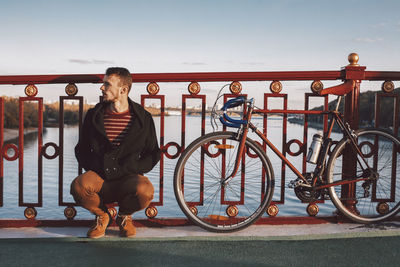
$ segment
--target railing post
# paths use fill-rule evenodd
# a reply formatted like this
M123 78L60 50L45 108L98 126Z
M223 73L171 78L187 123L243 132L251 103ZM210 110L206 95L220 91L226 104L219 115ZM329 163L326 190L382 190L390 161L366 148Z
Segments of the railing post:
M365 79L365 71L366 67L360 66L358 64L358 60L359 58L357 54L353 53L349 55L348 59L350 63L349 65L343 68L344 76L345 80L355 80L355 86L354 90L350 93L346 95L345 99L344 114L344 121L350 125L351 129L357 130L359 125L359 107L360 85L362 80ZM343 162L342 171L343 179L350 179L356 176L357 161L357 156L354 151L350 148L346 148L343 155ZM347 199L346 204L347 208L357 213L355 197L355 184L351 184L342 186L341 197Z

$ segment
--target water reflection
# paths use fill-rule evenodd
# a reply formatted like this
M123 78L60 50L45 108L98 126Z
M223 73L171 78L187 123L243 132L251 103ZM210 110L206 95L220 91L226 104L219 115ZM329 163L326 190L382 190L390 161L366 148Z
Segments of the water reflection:
M43 208L37 208L38 214L37 219L65 219L63 212L65 207L59 207L59 157L50 160L43 157ZM37 202L38 160L37 141L38 133L30 133L24 137L24 201ZM0 218L23 218L24 207L18 207L18 160L12 161L4 160L4 206L0 208ZM69 192L69 185L78 174L78 165L74 155L74 147L78 140L78 126L64 127L64 151L62 193L64 202L74 202ZM177 159L169 159L164 156L163 187L163 206L158 207L158 217L184 217L175 199L173 189L173 174ZM307 205L300 203L291 189L284 189L285 205L279 205L279 216L307 216L305 209ZM181 116L167 116L165 120L165 143L174 142L181 144ZM201 117L188 116L186 123L185 142L186 146L201 134ZM278 118L270 118L268 122L268 137L278 148L282 147L282 120ZM267 151L275 171L276 185L273 200L281 200L281 179L280 174L281 162L271 151ZM160 164L157 164L153 170L146 174L152 182L155 188L154 202L160 201L159 195L160 191ZM49 142L59 145L59 128L46 128L43 135L43 145ZM302 140L303 126L289 123L287 141L295 138ZM332 204L328 203L319 205L320 211L319 215L330 215L334 209ZM76 219L94 218L91 214L78 206ZM288 157L297 168L301 169L302 163L300 157ZM285 184L294 178L294 174L287 170ZM159 130L160 117L154 117L158 137L160 134ZM145 218L145 212L141 211L133 216L139 218ZM262 123L262 118L255 118L254 123L260 127ZM206 124L206 132L212 132L207 119ZM315 131L310 129L308 137L310 141ZM8 143L18 144L18 139ZM250 138L256 138L255 134L250 134Z

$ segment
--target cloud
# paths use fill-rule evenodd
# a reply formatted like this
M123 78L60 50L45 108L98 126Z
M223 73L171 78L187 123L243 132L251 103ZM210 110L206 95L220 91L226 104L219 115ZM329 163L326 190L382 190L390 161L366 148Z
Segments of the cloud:
M198 66L207 65L206 63L202 62L184 62L181 64L185 65Z
M105 60L91 59L93 60L77 59L69 59L69 62L79 64L85 64L83 65L90 64L94 64L98 65L105 64L114 64L114 62Z
M370 38L367 37L363 38L355 38L354 40L355 42L364 43L374 43L381 42L385 39L381 38Z
M388 24L384 22L380 22L382 23L378 23L374 25L372 25L372 28L379 29L379 28L383 28Z

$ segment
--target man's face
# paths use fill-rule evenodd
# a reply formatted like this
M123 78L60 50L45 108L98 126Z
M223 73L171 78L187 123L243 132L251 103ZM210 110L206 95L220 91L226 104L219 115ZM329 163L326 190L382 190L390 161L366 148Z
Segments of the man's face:
M105 75L103 80L103 84L100 88L101 92L102 90L103 101L110 102L115 102L121 99L122 96L121 91L122 91L121 80L119 76L113 74L111 75Z

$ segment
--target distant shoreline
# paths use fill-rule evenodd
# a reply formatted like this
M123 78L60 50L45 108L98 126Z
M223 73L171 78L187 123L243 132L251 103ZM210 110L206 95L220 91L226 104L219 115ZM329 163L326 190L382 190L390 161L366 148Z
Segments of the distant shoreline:
M14 140L18 139L19 135L19 129L14 129L4 128L4 131L3 142L10 142ZM27 128L29 129L24 129L24 136L29 134L36 133L37 133L38 130L35 128Z
M323 124L314 122L312 121L308 121L307 123L309 128L310 127L319 130L323 129ZM288 118L288 122L295 124L302 125L304 126L304 120L302 117L301 119L297 118Z

